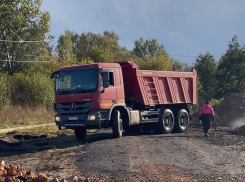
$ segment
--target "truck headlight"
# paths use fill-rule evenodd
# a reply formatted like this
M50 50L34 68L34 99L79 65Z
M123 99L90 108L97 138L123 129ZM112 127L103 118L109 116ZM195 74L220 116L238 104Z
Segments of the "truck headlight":
M60 116L55 116L55 121L57 122L61 121L61 120Z
M89 115L88 118L88 120L95 120L96 118L96 116L94 115Z

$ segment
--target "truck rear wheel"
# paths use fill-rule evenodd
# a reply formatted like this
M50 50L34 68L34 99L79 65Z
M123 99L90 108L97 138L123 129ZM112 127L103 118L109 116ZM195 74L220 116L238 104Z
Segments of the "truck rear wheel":
M163 134L171 133L174 127L174 116L171 110L169 109L165 109L161 117L160 117L158 122L154 129L154 133L155 132Z
M112 125L113 135L115 138L119 138L122 137L123 126L122 121L120 114L120 111L115 111L112 116Z
M80 128L75 128L74 131L77 141L78 140L86 139L86 128L84 127Z
M189 122L189 116L188 112L184 109L181 109L178 114L175 121L175 125L174 130L177 132L183 132L188 128Z

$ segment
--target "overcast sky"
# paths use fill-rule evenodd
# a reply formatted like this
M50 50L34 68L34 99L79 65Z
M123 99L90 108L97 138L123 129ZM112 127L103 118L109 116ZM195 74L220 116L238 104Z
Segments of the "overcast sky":
M217 60L227 50L229 41L236 34L241 45L245 45L245 0L43 0L42 11L49 11L51 14L51 33L57 39L60 34L64 33L65 28L78 33L86 32L101 33L105 30L114 31L120 36L120 45L124 46L131 51L134 46L134 41L142 37L145 39L156 39L159 44L163 44L168 54L183 62L187 62L191 64L195 61L196 56L207 51L216 56Z

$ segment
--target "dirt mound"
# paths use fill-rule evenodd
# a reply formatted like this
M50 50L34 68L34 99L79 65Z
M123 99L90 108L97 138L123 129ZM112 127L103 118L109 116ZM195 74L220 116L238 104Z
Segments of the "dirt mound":
M226 126L233 128L237 128L243 125L245 125L245 94L243 93L241 94L234 94L227 97L218 105L216 105L213 107L215 112L215 122L217 125Z
M91 181L89 178L73 176L66 179L62 179L60 180L56 178L53 178L53 179L49 177L44 173L39 173L36 177L34 173L30 171L26 171L26 169L21 166L15 165L6 165L4 161L1 161L0 164L0 182L70 182L87 182Z

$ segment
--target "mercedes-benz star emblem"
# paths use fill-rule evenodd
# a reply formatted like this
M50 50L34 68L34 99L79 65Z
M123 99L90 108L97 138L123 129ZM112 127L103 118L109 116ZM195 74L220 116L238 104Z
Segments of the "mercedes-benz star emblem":
M71 103L70 106L70 110L76 110L76 104L75 103Z

